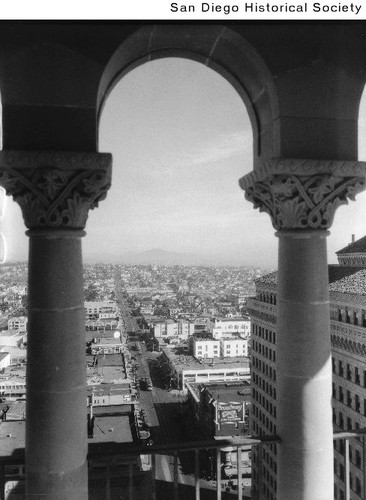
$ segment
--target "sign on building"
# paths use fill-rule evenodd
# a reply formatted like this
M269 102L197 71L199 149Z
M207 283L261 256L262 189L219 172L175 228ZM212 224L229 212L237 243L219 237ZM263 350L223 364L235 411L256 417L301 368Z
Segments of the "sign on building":
M244 403L218 403L217 407L218 417L218 423L235 422L244 422Z

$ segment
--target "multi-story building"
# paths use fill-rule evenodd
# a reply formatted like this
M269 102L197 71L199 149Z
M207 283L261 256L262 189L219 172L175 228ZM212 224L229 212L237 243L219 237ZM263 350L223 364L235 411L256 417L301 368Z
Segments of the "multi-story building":
M238 335L237 337L224 338L224 337L220 339L220 349L222 357L229 357L248 356L248 339L243 338Z
M209 327L212 334L213 338L218 339L222 337L226 337L230 335L235 335L239 334L244 337L250 335L251 322L249 318L229 318L213 319L210 323Z
M202 439L212 439L237 436L245 436L249 434L249 417L251 401L250 394L250 382L246 380L239 382L225 383L193 384L188 384L188 400L193 416L194 426L202 437ZM221 450L221 462L223 466L222 470L224 478L235 478L235 483L237 483L237 455L236 450L232 447L228 446ZM247 475L251 473L250 454L250 447L243 447L241 455L242 467L242 472ZM209 467L213 465L213 461L208 456Z
M163 337L168 338L177 337L183 340L187 340L194 332L194 324L188 320L184 319L179 319L175 321L171 319L167 319L167 320L159 322L154 325L154 337Z
M117 306L116 302L112 301L90 302L86 301L84 304L86 319L98 319L102 314L104 319L112 317L114 318L118 310L118 306Z
M248 299L247 304L251 316L252 324L251 346L252 352L252 397L251 428L252 435L276 435L276 321L276 297L277 273L272 273L256 280L256 297ZM277 452L276 444L269 444L252 450L252 499L276 499L276 483L277 467L276 456Z
M366 248L366 235L337 252L338 259L340 266L330 266L330 313L332 353L333 388L332 389L333 423L335 430L348 430L366 427ZM349 473L346 464L346 450L343 442L335 441L334 458L334 499L339 500L346 498L346 484L349 484L350 496L352 500L366 499L365 469L366 465L365 442L361 439L352 439L349 443Z
M216 357L197 359L190 355L177 354L166 348L163 348L161 361L170 377L176 387L186 393L187 391L187 384L192 383L228 383L247 380L250 380L250 362L249 358L241 357L235 358L219 359Z
M192 353L195 358L216 358L220 357L220 341L212 339L200 338L193 338L191 343L192 349Z
M366 237L363 237L337 252L339 265L329 265L330 330L332 350L333 388L332 401L334 430L353 430L366 426ZM256 296L247 300L252 320L252 396L253 402L251 420L252 435L276 435L276 411L277 407L276 388L276 332L277 314L276 309L277 271L256 280ZM349 484L351 500L359 500L366 498L365 469L366 465L364 445L360 439L351 439L349 447L349 470L347 474L345 444L341 441L335 441L334 458L334 499L341 500L346 499L346 489ZM276 477L277 473L276 444L271 444L253 450L253 499L276 499Z

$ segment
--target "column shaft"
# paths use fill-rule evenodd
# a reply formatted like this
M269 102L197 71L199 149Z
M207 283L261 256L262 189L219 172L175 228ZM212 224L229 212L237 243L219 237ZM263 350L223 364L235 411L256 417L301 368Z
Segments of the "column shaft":
M278 448L278 500L294 499L299 500L333 500L333 454L331 392L331 351L329 327L329 299L326 242L327 230L281 230L276 233L279 239L277 366L277 431L282 441Z
M29 265L29 312L28 335L27 393L26 445L27 498L37 498L57 500L84 500L88 499L87 478L87 435L85 347L85 323L81 247L81 237L84 233L79 230L46 230L30 230Z

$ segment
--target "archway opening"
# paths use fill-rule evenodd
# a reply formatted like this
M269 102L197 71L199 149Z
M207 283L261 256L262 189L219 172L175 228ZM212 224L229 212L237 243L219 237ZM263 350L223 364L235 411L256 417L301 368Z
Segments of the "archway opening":
M243 193L238 186L238 179L252 169L252 131L243 101L231 85L216 72L199 63L185 59L168 58L153 61L138 67L122 78L109 97L102 115L100 127L100 151L112 151L114 158L112 187L107 198L96 212L90 214L87 228L89 242L84 245L85 260L96 259L88 249L101 247L100 242L109 242L105 252L120 260L124 253L143 252L153 249L189 254L198 263L256 265L275 264L277 254L275 239L268 237L271 226L268 216L256 212L244 199ZM119 229L114 228L118 220ZM96 252L100 257L102 250Z
M356 201L350 201L349 204L341 206L337 209L331 230L331 235L328 239L328 263L337 263L336 253L335 252L343 248L352 241L353 234L356 240L361 238L366 235L365 212L366 214L366 191L359 193L356 197ZM366 89L364 89L360 103L359 109L358 126L358 161L366 161Z

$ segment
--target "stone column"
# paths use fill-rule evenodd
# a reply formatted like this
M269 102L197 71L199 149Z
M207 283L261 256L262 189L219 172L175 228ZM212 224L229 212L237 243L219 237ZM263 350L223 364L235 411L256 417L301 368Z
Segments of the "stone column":
M81 247L81 240L89 209L95 207L105 196L110 184L110 172L111 156L106 154L90 154L58 152L16 152L2 151L0 155L0 183L21 207L30 240L29 253L29 278L27 378L26 455L26 492L27 498L88 500L87 465L87 419L86 396L85 327Z
M279 238L279 255L277 305L277 411L277 433L280 438L277 457L277 500L293 498L297 500L333 500L333 441L331 395L332 390L331 351L329 320L328 277L326 247L327 229L331 226L336 208L365 188L366 165L358 162L336 162L300 160L265 160L257 164L253 172L240 180L240 184L246 193L246 198L262 211L269 213Z

